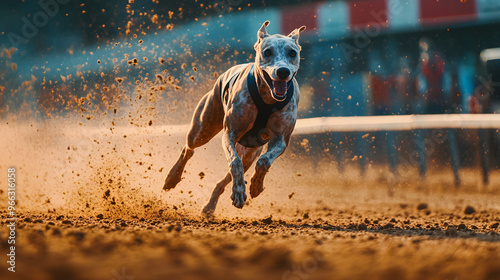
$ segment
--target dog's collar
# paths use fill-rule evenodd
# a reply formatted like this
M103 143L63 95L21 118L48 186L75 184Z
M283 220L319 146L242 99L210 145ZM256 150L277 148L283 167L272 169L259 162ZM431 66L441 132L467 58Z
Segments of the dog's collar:
M269 141L268 136L266 139L265 135L269 136L269 130L267 125L269 118L272 114L281 110L290 102L294 94L294 86L292 81L286 92L286 97L283 101L279 101L272 104L265 103L260 94L257 85L254 72L254 64L252 66L247 77L247 86L251 97L258 111L257 116L250 130L243 135L238 141L243 147L251 148L259 147L265 144Z

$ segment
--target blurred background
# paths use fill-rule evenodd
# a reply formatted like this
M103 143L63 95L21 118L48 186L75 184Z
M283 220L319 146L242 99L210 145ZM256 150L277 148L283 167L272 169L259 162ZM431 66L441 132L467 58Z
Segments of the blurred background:
M287 34L295 28L306 24L307 29L301 36L301 68L296 77L301 87L300 118L320 117L457 113L462 114L495 113L500 112L500 34L500 2L495 0L377 0L289 1L199 0L186 1L136 0L101 1L97 0L41 0L37 1L5 1L1 10L0 31L0 117L7 121L41 121L52 118L76 119L86 123L113 117L113 123L123 120L137 126L189 123L192 112L199 99L211 88L218 75L234 64L253 62L256 31L265 20L271 20L268 32ZM397 168L416 157L415 163L421 175L425 175L428 163L447 166L454 171L456 184L460 183L459 168L481 168L484 183L488 183L488 170L500 168L499 130L482 130L460 129L431 131L328 133L295 139L291 149L295 151L304 150L314 156L316 164L322 160L337 161L340 171L345 164L357 163L363 171L370 164L388 165L394 173ZM429 140L435 144L429 153Z

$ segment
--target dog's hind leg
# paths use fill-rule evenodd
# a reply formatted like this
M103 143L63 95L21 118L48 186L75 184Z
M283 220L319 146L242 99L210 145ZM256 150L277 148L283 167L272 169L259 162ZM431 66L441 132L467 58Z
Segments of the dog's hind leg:
M182 149L180 156L177 161L171 169L168 174L166 178L165 183L162 190L166 190L174 188L181 180L183 171L188 160L193 156L194 152L194 150L190 149L186 146Z
M222 193L224 192L225 186L231 182L232 178L230 172L228 172L223 179L222 179L218 182L217 183L211 195L210 199L207 203L202 209L200 214L206 218L212 218L219 198Z
M223 193L226 186L228 184L232 181L232 177L229 171L224 178L217 183L207 204L202 208L201 213L205 218L212 218L219 198L222 193ZM245 173L249 169L251 165L259 155L262 149L263 148L245 148L239 145L238 144L237 149L238 154L242 157L243 166Z
M201 99L194 113L189 131L187 135L187 140L177 161L167 175L163 189L166 190L174 188L181 180L184 169L187 162L194 154L194 149L203 145L210 141L222 129L223 119L223 109L219 97L217 100L217 94L214 94L212 90Z
M263 186L264 178L269 169L274 161L283 153L287 145L283 137L282 137L271 140L269 143L267 151L259 158L256 164L254 174L252 175L250 187L250 194L252 198L256 197L264 190Z

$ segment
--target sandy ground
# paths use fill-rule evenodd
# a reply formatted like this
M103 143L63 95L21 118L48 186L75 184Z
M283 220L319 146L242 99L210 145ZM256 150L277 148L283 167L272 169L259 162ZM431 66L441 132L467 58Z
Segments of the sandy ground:
M42 125L1 125L0 131L4 136L8 131L12 137L2 139L2 145L10 147L2 157L2 173L10 166L16 166L19 180L17 190L16 273L8 272L6 261L8 235L6 206L1 208L2 224L0 231L1 256L0 279L312 279L500 279L500 173L493 173L489 187L480 186L478 170L462 170L463 185L458 189L453 186L451 172L446 168L433 170L425 182L421 182L415 171L407 171L394 186L393 196L388 194L389 177L384 167L372 166L362 175L354 163L340 174L335 163L325 160L314 165L306 152L299 154L290 151L274 164L265 182L266 189L258 198L250 200L241 211L231 205L229 187L222 196L213 221L200 220L198 211L207 199L214 184L227 170L220 143L217 139L198 151L186 169L185 178L175 190L161 192L162 180L180 150L183 136L175 136L163 131L159 136L153 128L138 128L134 131L109 133L84 127L54 125L50 122ZM6 194L3 190L0 203L7 205Z

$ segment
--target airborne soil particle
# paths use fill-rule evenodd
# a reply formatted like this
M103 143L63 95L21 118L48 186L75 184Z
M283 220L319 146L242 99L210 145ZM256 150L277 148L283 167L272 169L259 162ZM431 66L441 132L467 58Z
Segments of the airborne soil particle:
M476 212L476 210L471 206L467 206L464 211L464 212L466 215L470 215Z
M425 203L420 203L417 205L417 209L419 210L423 210L428 208L428 205Z

